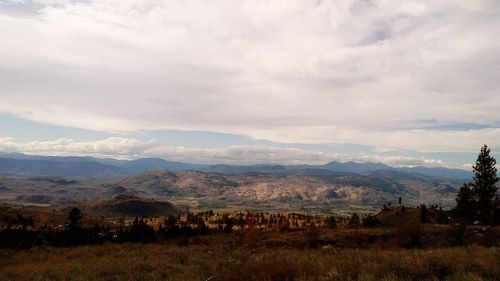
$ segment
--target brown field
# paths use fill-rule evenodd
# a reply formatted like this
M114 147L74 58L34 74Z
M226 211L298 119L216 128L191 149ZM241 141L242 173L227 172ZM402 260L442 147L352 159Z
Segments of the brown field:
M316 249L306 248L258 248L252 251L243 246L233 248L231 235L218 237L204 237L187 246L179 246L173 243L165 244L112 244L71 248L41 248L30 251L15 252L2 250L0 254L0 280L177 280L181 281L198 280L348 280L500 280L500 250L496 248L486 248L478 246L421 250L393 249L389 250L371 249L349 249L337 250L331 247L324 247Z
M220 280L279 281L332 280L500 280L500 227L469 226L463 227L451 224L420 223L419 209L409 208L404 211L399 207L394 207L378 213L379 225L372 227L352 227L345 218L339 218L336 227L327 227L324 216L310 217L310 221L299 219L298 227L294 227L294 213L284 213L285 223L259 225L251 223L233 227L232 233L215 232L188 238L181 236L151 244L112 243L108 241L101 245L61 248L44 246L22 251L0 250L0 280L184 280ZM0 206L0 215L6 218L19 214L35 218L35 227L45 224L57 226L67 220L65 211L33 206ZM85 217L82 222L83 227L91 227L93 223L115 226L118 218ZM206 216L201 214L208 226L215 227L221 215ZM156 229L165 218L147 218L147 224ZM186 223L186 214L182 214L178 223ZM278 214L264 213L262 217L267 219ZM132 218L126 218L123 223L127 226ZM228 216L235 216L239 214L233 213Z

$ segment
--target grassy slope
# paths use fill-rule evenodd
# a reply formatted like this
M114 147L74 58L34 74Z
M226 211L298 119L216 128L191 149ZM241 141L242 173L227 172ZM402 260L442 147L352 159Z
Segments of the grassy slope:
M15 252L0 251L0 280L186 280L205 280L211 276L217 275L213 280L443 280L499 280L500 272L498 265L500 258L500 252L498 248L473 247L426 250L363 250L349 249L338 251L332 251L328 249L265 249L250 253L243 248L231 249L225 243L214 245L198 244L185 247L165 244L133 244L93 246L64 249L60 248L39 249L32 252Z

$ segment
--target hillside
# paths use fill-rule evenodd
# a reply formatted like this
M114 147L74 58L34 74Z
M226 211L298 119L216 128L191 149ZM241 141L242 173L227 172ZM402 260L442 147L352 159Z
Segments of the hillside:
M0 178L0 195L3 202L35 203L40 204L71 204L76 202L91 203L121 195L130 195L177 202L193 207L201 208L206 207L214 208L218 207L241 206L237 208L297 209L317 207L326 209L330 206L353 205L381 206L390 201L395 202L403 196L405 203L416 205L421 203L447 205L453 204L457 186L461 183L439 180L435 178L392 171L388 172L378 171L364 175L339 173L326 171L284 175L258 173L228 174L193 171L173 171L161 169L109 180L70 180L54 177L15 178L11 177Z
M84 210L88 213L94 215L116 217L125 217L146 216L150 217L155 216L166 216L180 213L170 202L162 202L154 200L146 200L135 196L119 195L110 200L104 201L91 206Z

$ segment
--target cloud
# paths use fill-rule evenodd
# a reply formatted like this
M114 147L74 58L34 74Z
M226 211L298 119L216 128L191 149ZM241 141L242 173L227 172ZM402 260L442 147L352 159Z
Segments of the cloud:
M340 143L354 143L364 145L371 145L376 147L378 151L392 151L411 150L421 152L474 152L485 144L495 148L500 146L500 128L489 128L469 130L441 130L426 129L383 130L376 130L362 129L351 127L325 127L297 127L293 132L285 131L277 131L273 132L261 131L254 131L252 134L258 138L266 138L273 141L287 140L291 143L319 143L324 139L330 140L334 139Z
M83 156L126 158L136 158L143 155L147 155L149 151L154 149L160 145L154 139L146 142L128 138L111 137L103 140L84 142L77 142L71 139L60 139L49 141L43 141L17 142L12 138L0 138L0 151L9 152L19 152L31 154L43 155L72 156L76 155Z
M23 1L22 5L35 5L38 11L28 16L0 12L0 75L1 95L0 110L30 120L86 129L119 132L146 129L176 128L234 133L281 142L366 144L389 149L411 149L419 151L474 151L484 143L500 145L498 128L475 130L443 130L401 129L401 124L408 124L415 120L437 120L443 123L471 123L492 126L500 121L500 79L500 42L498 38L500 5L498 1L333 1L302 0L298 1L173 1L148 0L52 1Z
M442 160L438 159L428 159L421 157L418 158L405 156L393 156L379 155L375 154L373 155L366 155L355 157L354 156L354 160L360 162L367 162L384 163L393 166L413 167L417 166L440 167L445 165Z
M95 141L78 142L71 139L60 139L48 141L40 141L18 142L12 138L0 138L0 151L7 152L18 152L38 155L110 157L121 159L133 159L147 157L158 157L173 161L208 164L322 164L332 161L380 162L394 166L440 166L444 164L441 160L409 157L405 156L391 156L375 154L368 155L364 154L345 154L302 149L291 147L258 146L246 145L234 145L223 148L192 148L168 146L154 139L143 141L131 138L113 137Z
M203 163L250 164L260 164L264 163L277 164L321 164L332 160L338 158L339 154L335 153L328 153L317 151L305 150L294 148L285 148L258 146L246 146L236 145L225 148L209 149L203 149L178 147L168 155L169 158L188 162L193 161L199 163Z

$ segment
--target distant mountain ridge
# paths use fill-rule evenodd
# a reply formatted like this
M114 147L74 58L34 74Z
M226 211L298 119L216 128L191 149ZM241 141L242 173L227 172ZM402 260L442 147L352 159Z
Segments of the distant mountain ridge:
M307 175L349 174L366 174L378 171L395 171L411 175L423 175L441 179L458 180L468 180L472 177L472 173L464 170L439 167L393 167L380 163L338 162L334 161L321 165L275 165L271 164L249 165L229 165L225 164L207 165L169 161L159 158L142 158L134 160L122 160L109 158L45 156L29 155L18 153L0 154L0 175L27 176L53 176L83 179L107 179L120 177L158 169L165 169L173 171L187 170L228 174L239 174L256 173L286 175L299 174Z
M441 167L425 167L421 166L411 167L392 167L385 164L369 162L364 163L352 162L342 162L332 161L323 165L273 165L269 164L255 165L210 165L194 170L229 174L252 173L291 174L323 174L336 173L359 174L368 174L377 171L395 171L408 174L418 174L442 179L455 180L469 180L472 176L472 172L459 169L453 169Z
M29 176L53 176L69 178L89 179L108 178L117 177L125 175L124 171L117 167L100 163L95 161L84 161L68 159L13 159L0 157L0 175Z

